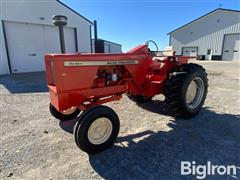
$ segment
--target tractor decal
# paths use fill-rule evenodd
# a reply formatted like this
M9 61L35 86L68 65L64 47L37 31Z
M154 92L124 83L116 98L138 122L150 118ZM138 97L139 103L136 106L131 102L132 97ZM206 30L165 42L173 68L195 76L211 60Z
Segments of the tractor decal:
M112 65L125 65L130 64L128 65L133 64L139 64L139 61L135 60L124 60L120 61L66 61L64 62L64 66L72 66L70 67L75 66L97 66L95 65L99 66Z

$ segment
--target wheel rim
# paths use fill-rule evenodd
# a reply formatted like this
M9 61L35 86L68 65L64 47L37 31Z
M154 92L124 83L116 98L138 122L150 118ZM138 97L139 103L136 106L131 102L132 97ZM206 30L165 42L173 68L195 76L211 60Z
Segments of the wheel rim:
M203 98L204 92L204 84L203 80L199 77L195 77L190 83L187 89L186 96L186 103L188 107L188 108L193 109L197 107L201 102Z
M111 121L107 118L103 117L104 118L99 118L94 121L90 126L88 132L88 139L91 143L96 145L101 144L107 141L109 138L112 132L112 128L113 129Z
M78 107L72 107L63 111L60 112L65 115L69 115L75 112L77 108Z

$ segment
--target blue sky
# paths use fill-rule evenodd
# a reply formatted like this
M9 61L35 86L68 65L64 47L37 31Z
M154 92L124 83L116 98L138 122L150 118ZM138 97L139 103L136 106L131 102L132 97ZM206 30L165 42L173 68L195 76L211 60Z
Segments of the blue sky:
M240 0L161 0L115 0L117 1L111 0L63 0L61 1L92 21L97 19L98 25L98 37L104 39L122 44L123 50L124 52L136 46L137 45L145 43L149 39L155 40L161 49L168 45L169 39L167 33L199 17L219 7L238 10L240 9Z

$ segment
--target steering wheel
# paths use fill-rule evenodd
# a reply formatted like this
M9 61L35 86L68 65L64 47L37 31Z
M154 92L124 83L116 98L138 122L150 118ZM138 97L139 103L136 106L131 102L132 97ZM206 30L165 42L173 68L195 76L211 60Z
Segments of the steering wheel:
M156 51L152 51L149 49L150 52L158 52L158 48L157 43L152 40L148 40L145 44L147 44L148 47L149 45L149 43L153 43L155 45L156 49Z

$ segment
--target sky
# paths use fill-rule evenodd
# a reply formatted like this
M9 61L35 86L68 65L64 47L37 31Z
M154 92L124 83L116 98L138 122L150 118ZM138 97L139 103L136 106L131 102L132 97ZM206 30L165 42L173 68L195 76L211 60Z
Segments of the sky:
M169 38L168 33L177 28L219 7L229 9L240 10L240 0L166 0L115 0L60 0L64 3L85 17L92 21L97 19L98 29L98 37L102 39L122 44L123 53L140 44L144 44L147 40L154 40L158 45L160 49L164 49L169 44Z

